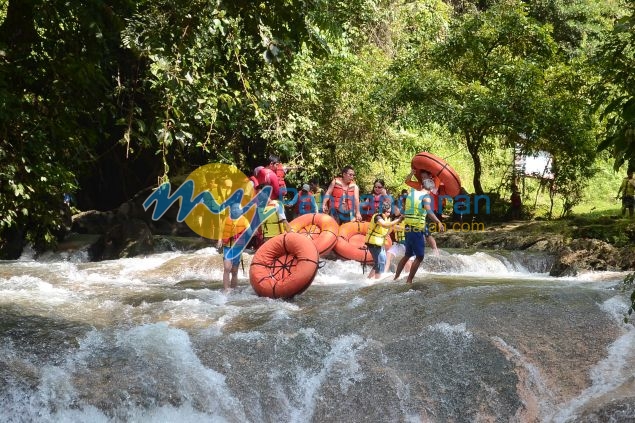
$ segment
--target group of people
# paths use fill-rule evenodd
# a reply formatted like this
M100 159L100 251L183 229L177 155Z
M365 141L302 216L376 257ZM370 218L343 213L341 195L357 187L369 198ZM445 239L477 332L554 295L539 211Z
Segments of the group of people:
M635 180L633 177L633 170L627 170L627 176L624 178L616 196L616 199L621 197L622 203L622 207L621 214L623 218L628 210L630 218L633 218L634 214L635 198Z
M389 195L382 179L376 179L370 194L365 197L365 201L360 203L359 187L355 182L355 172L351 166L346 166L330 183L325 193L315 180L303 185L296 198L294 212L299 215L320 212L332 215L339 224L352 221L370 221L366 239L366 245L373 258L373 265L368 277L379 279L397 257L404 255L396 264L394 280L398 278L404 270L408 272L407 283L411 283L424 257L426 240L438 255L436 243L428 228L428 222L434 222L441 231L444 227L441 222L441 205L437 204L440 181L428 172L412 169L404 182L411 190L404 189L396 199ZM255 237L257 245L279 234L291 231L285 211L283 199L287 189L284 177L289 168L282 165L277 157L271 155L269 165L256 168L251 179L257 193L266 187L271 187L270 195L265 200L263 195L258 205L258 216L267 216L260 220L259 230ZM236 287L240 257L228 257L231 247L237 245L244 231L249 229L249 223L243 215L236 219L227 216L224 223L222 239L218 240L218 248L223 247L223 283L226 290ZM393 241L392 247L386 252L384 246L389 235Z

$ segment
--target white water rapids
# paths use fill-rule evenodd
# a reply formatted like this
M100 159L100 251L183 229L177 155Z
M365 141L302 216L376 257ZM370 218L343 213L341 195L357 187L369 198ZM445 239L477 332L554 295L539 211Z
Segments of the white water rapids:
M360 264L327 259L309 290L289 302L256 297L241 269L239 288L231 294L223 294L221 258L214 248L192 252L171 252L144 257L92 263L80 251L0 263L0 420L4 422L331 422L353 421L392 422L514 422L633 421L635 417L635 330L623 321L629 295L616 289L624 274L590 273L574 278L547 277L548 257L523 253L445 252L425 259L413 286L387 279L372 284L363 276Z

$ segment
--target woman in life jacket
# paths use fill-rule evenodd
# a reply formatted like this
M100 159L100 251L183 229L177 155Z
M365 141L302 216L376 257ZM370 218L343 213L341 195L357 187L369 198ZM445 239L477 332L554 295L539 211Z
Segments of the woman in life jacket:
M359 208L359 188L354 181L355 173L351 166L347 166L342 169L341 176L334 178L330 184L323 198L322 209L323 213L331 213L338 222L340 224L354 220L361 221L362 217Z
M376 179L373 184L372 192L363 196L361 207L362 221L371 221L371 219L375 213L380 213L381 209L381 204L388 196L383 179Z
M390 216L392 208L391 204L381 203L381 212L373 215L371 219L365 242L368 249L373 259L373 266L367 278L372 278L379 279L384 271L385 260L382 262L379 258L380 254L384 248L384 243L392 228L404 219L403 214L394 220L390 220Z

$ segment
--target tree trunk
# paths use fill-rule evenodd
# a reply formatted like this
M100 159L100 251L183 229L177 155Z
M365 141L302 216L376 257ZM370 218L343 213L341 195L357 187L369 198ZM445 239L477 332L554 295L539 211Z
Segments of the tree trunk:
M466 144L473 161L474 167L473 182L475 194L480 195L485 194L481 184L482 166L479 153L480 147L484 138L480 135L473 135L468 132L467 131L465 135L466 139Z
M35 11L41 0L9 0L6 17L0 27L0 44L6 45L7 49L7 55L10 61L19 59L31 53L32 46L38 37L35 27Z

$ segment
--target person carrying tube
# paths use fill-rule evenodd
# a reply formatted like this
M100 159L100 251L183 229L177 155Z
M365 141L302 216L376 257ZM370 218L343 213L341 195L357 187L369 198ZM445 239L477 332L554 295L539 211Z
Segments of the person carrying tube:
M426 217L428 214L431 220L437 224L440 232L444 231L445 227L434 213L432 213L431 203L430 190L434 188L434 181L431 179L426 179L422 181L422 189L419 190L412 188L405 202L405 206L403 212L404 217L405 245L405 255L398 263L394 279L398 279L406 263L413 254L415 259L411 266L406 282L411 284L425 254L425 235L427 230ZM406 178L406 185L414 173L414 169Z

